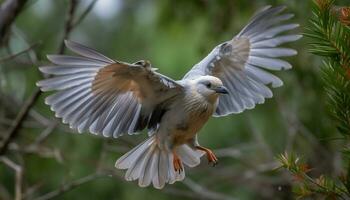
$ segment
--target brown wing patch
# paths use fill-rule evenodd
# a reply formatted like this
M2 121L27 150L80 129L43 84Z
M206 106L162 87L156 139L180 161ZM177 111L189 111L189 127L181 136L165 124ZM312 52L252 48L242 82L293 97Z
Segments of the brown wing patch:
M134 80L129 65L121 63L116 63L105 67L99 70L92 84L92 91L96 94L103 94L101 95L113 93L115 94L118 93L133 92L134 96L141 100L144 98L144 94L143 94L139 84Z

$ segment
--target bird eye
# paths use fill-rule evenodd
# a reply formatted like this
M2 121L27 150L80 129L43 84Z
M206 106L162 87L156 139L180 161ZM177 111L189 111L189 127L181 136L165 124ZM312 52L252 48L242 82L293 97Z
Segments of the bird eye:
M205 87L210 88L211 87L211 83L209 82L208 82L204 84L207 86Z
M144 65L144 61L142 60L138 61L134 64L139 65Z

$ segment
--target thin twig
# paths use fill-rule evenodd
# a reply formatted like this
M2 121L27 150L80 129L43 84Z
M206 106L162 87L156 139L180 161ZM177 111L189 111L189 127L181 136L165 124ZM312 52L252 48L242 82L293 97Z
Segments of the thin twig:
M0 184L0 199L5 200L12 200L13 198L11 194L10 196L10 194L6 187L2 184Z
M70 183L67 183L63 185L59 188L44 195L37 198L35 199L38 200L47 200L55 198L65 193L66 192L70 191L84 184L92 181L97 179L98 178L104 177L105 176L98 173L94 173L76 180Z
M23 129L24 128L43 128L44 126L34 121L28 121L30 120L26 121L22 124ZM13 125L13 119L5 118L0 118L0 125L4 126L8 126L9 127Z
M21 166L15 163L6 157L0 157L0 161L4 163L4 164L10 168L15 171L15 200L21 200L22 198L22 194L23 170Z
M6 0L1 4L0 11L0 44L2 44L5 42L6 38L6 36L12 23L13 23L20 12L27 1L28 0Z
M29 42L27 37L25 33L19 28L14 24L13 27L12 31L15 36L19 39L23 41L25 43L26 47L29 47L31 44L31 42ZM28 53L29 58L31 63L28 64L31 65L36 65L41 64L38 61L38 56L35 50L33 49L31 49ZM40 43L41 43L41 41L37 42ZM18 62L17 59L16 62Z
M77 7L78 1L76 0L70 0L69 9L69 10L66 17L65 26L65 30L63 36L63 41L69 37L71 30L72 32L73 26L73 21L75 12ZM63 54L65 49L65 45L62 41L59 50L59 54Z
M261 131L258 129L256 127L253 122L252 116L250 115L248 115L247 120L247 122L252 133L257 143L265 152L267 156L271 159L274 157L273 153L271 149L267 143L266 142Z
M0 155L3 155L7 150L9 143L16 137L17 137L19 130L24 120L28 114L30 110L37 100L41 94L42 93L40 89L38 88L37 87L31 96L26 102L21 109L14 122L14 126L10 128L10 129L4 138L4 141L0 147ZM72 28L72 24L75 11L76 11L77 1L78 0L71 0L70 2L69 10L67 15L67 19L65 24L64 35L63 39L61 43L61 46L58 52L61 55L64 51L64 40L68 37L70 32Z
M19 147L16 143L10 143L9 148L8 146L9 151L20 152L18 153L25 154L33 154L46 158L53 158L59 163L63 163L63 159L62 154L60 150L55 148L49 148L42 145L39 146L39 145L32 144L22 148L23 147Z
M11 55L1 58L0 59L0 63L13 59L22 54L32 50L33 48L39 44L40 43L35 43L31 45L27 48Z
M188 177L183 181L183 184L202 198L214 200L234 200L235 198L227 196L223 194L216 192L211 191L207 188L203 187L205 186L200 185L192 180Z
M0 155L3 155L6 151L10 142L16 137L22 124L28 113L30 109L35 103L39 96L40 96L41 92L39 89L36 89L32 95L25 103L22 107L19 113L14 121L14 126L12 126L8 132L9 133L6 133L2 144L0 148Z
M173 196L184 197L191 199L199 199L197 194L191 191L183 189L179 189L174 187L165 187L162 191L165 193L169 194ZM205 199L204 197L203 199Z
M33 185L26 187L26 189L23 195L23 199L33 199L33 197L37 192L38 194L39 188L40 190L43 185L43 182L41 181L37 183L36 183Z
M77 20L73 23L73 27L74 27L78 26L93 8L96 3L99 0L93 0L87 7L85 10Z
M52 124L49 125L36 139L34 143L37 145L38 145L44 141L55 129L58 124L58 122L57 121L53 121Z
M16 107L20 107L23 102L20 102L15 98L0 91L0 104L2 104L6 111L8 111L10 115L15 115L17 111ZM47 126L53 123L52 120L45 117L33 108L30 111L28 116L29 116L35 120L35 121L29 121L25 121L23 125L26 124L29 126L36 128L39 127ZM13 124L13 119L3 118L2 120L0 117L0 123L4 123L7 125L12 126ZM36 121L39 123L34 122Z

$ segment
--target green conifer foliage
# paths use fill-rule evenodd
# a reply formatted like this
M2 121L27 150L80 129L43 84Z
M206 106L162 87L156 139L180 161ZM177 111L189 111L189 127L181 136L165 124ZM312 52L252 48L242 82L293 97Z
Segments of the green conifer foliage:
M333 3L335 0L316 0L313 9L313 15L310 21L310 24L305 35L312 39L311 47L310 49L311 53L324 57L324 65L322 68L326 91L329 96L329 106L340 133L346 136L350 136L350 56L350 27L347 21L346 17L349 17L350 9L335 7Z
M339 132L343 136L342 139L346 144L350 135L350 7L342 7L334 5L334 0L315 0L309 25L306 29L305 36L311 39L310 47L309 49L311 53L323 57L323 66L321 67L325 90L329 97L328 103L331 114L334 118L334 122ZM302 162L296 155L286 153L278 157L282 168L286 169L293 175L295 183L295 194L300 198L308 197L314 199L350 199L350 164L344 167L344 174L336 178L332 178L321 174L317 179L309 175L313 168ZM343 147L344 163L349 162L350 154L350 149Z

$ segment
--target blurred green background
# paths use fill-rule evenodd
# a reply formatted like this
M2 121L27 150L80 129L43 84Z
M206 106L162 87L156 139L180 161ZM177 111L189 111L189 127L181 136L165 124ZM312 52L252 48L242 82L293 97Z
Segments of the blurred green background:
M44 103L44 98L47 94L42 95L26 119L17 138L11 144L7 157L24 167L23 186L27 199L34 199L82 177L94 173L97 169L106 171L111 175L94 179L74 189L64 193L55 199L180 199L293 199L291 185L294 179L282 171L274 169L278 166L275 156L288 150L296 152L315 168L311 173L337 175L342 165L339 152L335 148L338 144L338 136L327 111L326 99L320 74L321 59L308 53L307 38L288 45L298 50L298 55L287 60L293 64L293 69L276 73L284 82L284 86L273 90L275 96L265 103L243 113L222 118L212 118L200 132L199 140L202 145L213 149L221 161L215 168L208 166L205 159L197 168L186 169L186 181L167 185L165 189L139 188L136 183L123 180L123 171L114 169L114 163L117 158L144 139L146 134L135 136L125 136L117 140L98 137L88 134L76 135L59 121ZM292 20L302 26L294 32L303 32L311 13L311 1L291 0L121 0L98 0L94 7L82 22L72 30L69 39L92 47L114 59L130 62L147 58L161 73L178 80L196 63L206 56L214 46L233 37L245 25L256 10L268 4L288 6L288 11L297 14ZM8 47L0 49L0 137L7 131L23 103L35 89L35 82L43 78L36 67L49 62L44 55L57 53L63 38L63 32L69 1L63 0L30 0L13 25ZM14 188L14 171L0 163L0 198L13 198ZM80 0L74 17L79 17L91 2L90 0ZM2 58L27 48L34 44L34 47L13 59L1 60ZM51 133L38 145L33 145L39 136ZM348 0L336 1L339 6L349 4Z

